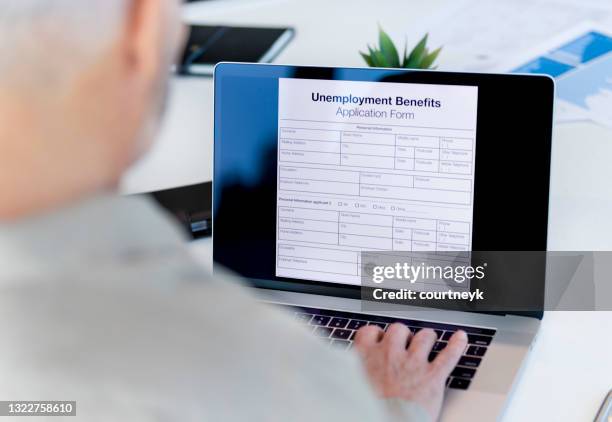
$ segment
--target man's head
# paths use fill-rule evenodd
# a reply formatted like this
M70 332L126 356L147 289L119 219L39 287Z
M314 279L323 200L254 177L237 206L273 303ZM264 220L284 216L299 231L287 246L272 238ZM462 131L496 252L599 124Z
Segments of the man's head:
M179 0L1 0L0 9L0 219L10 219L52 208L100 190L114 187L125 169L148 148L155 134L163 108L169 69L183 41L183 28L179 21Z

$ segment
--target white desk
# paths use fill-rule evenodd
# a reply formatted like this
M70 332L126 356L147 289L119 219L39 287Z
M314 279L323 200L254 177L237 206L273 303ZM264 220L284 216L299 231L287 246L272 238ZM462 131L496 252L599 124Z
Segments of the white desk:
M362 66L357 51L376 38L376 24L380 21L391 34L407 33L412 41L420 34L409 32L413 22L418 22L436 7L444 7L445 0L415 1L327 0L252 0L248 5L243 1L235 0L225 5L191 5L186 9L185 18L192 22L267 25L293 25L297 30L297 37L276 61L280 63L319 65ZM612 349L612 312L549 312L544 319L540 336L526 365L526 370L507 410L505 420L538 420L571 421L592 419L607 390L612 387L612 361L609 354ZM558 125L555 132L552 172L549 249L554 250L612 250L612 165L612 131L587 123ZM125 192L142 192L211 180L213 117L212 80L204 78L174 78L169 111L159 142L147 157L130 171L121 186ZM205 262L210 263L210 241L204 240L193 245L193 253Z

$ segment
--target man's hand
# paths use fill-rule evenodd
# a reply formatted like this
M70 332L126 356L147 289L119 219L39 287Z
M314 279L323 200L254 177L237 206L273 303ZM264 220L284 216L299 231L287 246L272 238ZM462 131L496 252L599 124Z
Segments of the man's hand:
M355 339L355 347L361 356L370 381L380 396L384 398L399 398L418 403L429 412L434 421L438 419L444 395L446 379L457 364L467 345L467 334L460 330L453 335L447 345L432 362L428 362L428 356L437 338L436 333L430 329L422 329L415 335L403 324L396 323L391 325L385 333L380 327L372 325L361 328L357 333Z

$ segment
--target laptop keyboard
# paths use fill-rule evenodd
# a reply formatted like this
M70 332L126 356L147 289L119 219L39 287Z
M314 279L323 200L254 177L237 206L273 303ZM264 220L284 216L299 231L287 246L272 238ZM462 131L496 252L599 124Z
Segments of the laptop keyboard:
M366 325L376 325L385 330L390 324L398 322L407 325L414 334L422 328L432 328L436 333L439 339L434 345L429 357L429 361L433 360L438 353L443 350L453 333L459 329L464 330L468 335L468 345L458 364L447 380L447 388L467 390L496 332L494 329L455 325L417 320L402 319L380 316L314 308L296 307L291 307L295 312L296 320L310 327L314 335L327 342L332 346L342 349L350 349L357 330Z

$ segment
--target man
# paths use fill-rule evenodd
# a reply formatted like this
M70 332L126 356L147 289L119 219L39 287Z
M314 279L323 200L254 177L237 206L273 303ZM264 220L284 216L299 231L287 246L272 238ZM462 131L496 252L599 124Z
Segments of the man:
M0 328L0 400L76 400L77 416L65 420L103 421L382 420L437 420L447 378L466 345L466 333L458 332L431 365L426 359L436 337L430 329L412 336L406 326L392 325L385 334L377 327L365 327L356 336L356 353L329 350L278 310L258 303L229 276L210 278L189 258L178 230L147 201L117 198L113 192L123 171L146 150L156 132L163 107L168 70L183 41L177 0L3 0L0 4Z

